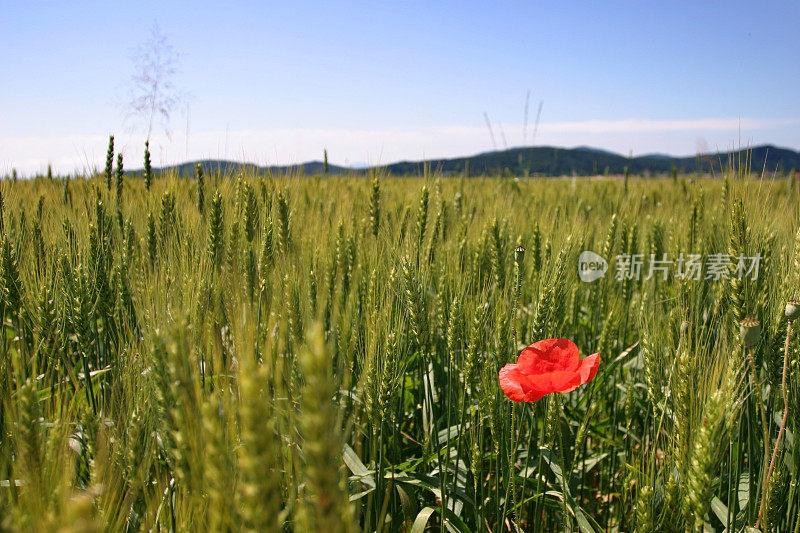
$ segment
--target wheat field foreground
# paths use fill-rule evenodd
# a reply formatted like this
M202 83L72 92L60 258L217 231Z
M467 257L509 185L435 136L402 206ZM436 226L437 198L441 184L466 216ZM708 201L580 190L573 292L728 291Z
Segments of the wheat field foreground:
M718 177L535 179L424 176L399 179L372 173L348 176L156 175L147 167L144 177L110 172L89 178L45 177L0 182L2 197L0 395L0 528L17 531L582 531L800 531L800 448L800 366L796 318L800 288L800 190L795 179L760 179L732 167ZM547 339L569 339L584 357L599 353L596 373L558 387L555 377L519 376L517 403L504 394L498 375L528 345Z

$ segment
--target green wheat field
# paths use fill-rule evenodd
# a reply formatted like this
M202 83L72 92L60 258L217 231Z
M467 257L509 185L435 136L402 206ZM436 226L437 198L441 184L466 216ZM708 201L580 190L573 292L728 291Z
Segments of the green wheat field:
M800 531L800 452L796 440L800 426L800 324L792 328L800 285L800 190L796 179L762 178L734 162L716 176L569 178L515 178L424 175L396 179L374 171L346 176L212 174L126 173L110 164L107 171L88 177L45 176L0 182L2 198L0 385L0 528L12 531L139 531L448 532L557 531ZM574 340L583 356L600 352L598 375L570 393L553 393L533 403L512 403L499 388L498 371L531 343L552 337ZM682 253L733 258L716 276L681 277L677 259ZM578 256L587 249L609 260L608 273L591 283L578 278ZM615 256L644 257L641 276L617 276ZM760 257L758 275L736 276L737 257ZM669 271L647 276L650 256L675 260Z

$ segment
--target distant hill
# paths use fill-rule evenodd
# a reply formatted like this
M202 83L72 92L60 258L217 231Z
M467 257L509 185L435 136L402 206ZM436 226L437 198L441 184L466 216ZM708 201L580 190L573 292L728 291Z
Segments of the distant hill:
M378 167L384 172L397 176L422 174L425 168L444 174L495 175L502 174L518 176L535 175L551 176L572 175L620 174L627 167L632 174L659 174L670 173L674 167L680 172L718 171L731 161L743 163L748 156L751 168L755 173L763 170L785 172L791 169L800 169L800 152L768 145L763 145L745 150L704 154L691 157L676 157L660 154L651 154L630 158L603 150L586 147L568 149L549 146L517 148L487 152L465 157L419 161L403 161ZM216 160L202 160L159 169L163 171L176 171L183 175L193 175L195 166L199 163L206 174L218 171L224 175L234 171L271 172L276 174L295 173L314 175L323 173L323 162L313 161L296 165L260 167L255 164ZM351 173L356 174L368 172L371 168L351 168L329 165L329 174Z
M222 160L200 160L157 169L157 171L175 171L182 175L194 175L196 165L200 164L205 174L209 175L215 172L225 175L230 173L243 171L248 172L265 172L270 171L277 174L288 173L286 172L302 173L310 175L318 174L322 174L324 170L324 163L320 161L313 161L295 165L262 167L251 163L244 163ZM329 164L329 174L338 174L352 171L348 168Z
M655 174L668 173L675 167L679 172L687 172L719 170L731 160L738 162L740 157L744 163L745 154L749 153L751 168L759 171L763 168L769 171L787 171L792 168L800 169L800 152L766 145L753 148L748 151L738 151L681 158L656 154L630 158L602 150L583 148L568 149L553 147L516 148L500 151L487 152L467 157L433 160L422 162L402 162L391 164L385 167L389 173L399 175L420 174L425 166L445 174L464 173L468 169L471 175L507 173L515 175L570 175L574 173L580 175L591 175L607 172L614 174L623 173L626 166L633 174L651 173Z

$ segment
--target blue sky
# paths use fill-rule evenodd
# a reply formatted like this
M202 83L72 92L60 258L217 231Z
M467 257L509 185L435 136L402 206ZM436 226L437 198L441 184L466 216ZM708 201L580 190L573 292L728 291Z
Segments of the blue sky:
M151 144L156 165L210 156L264 163L291 163L320 158L325 147L336 164L386 163L398 160L458 156L494 148L482 114L489 114L497 147L522 145L525 97L531 91L527 143L567 146L589 145L626 154L659 152L680 155L765 142L800 150L800 38L800 5L796 2L305 2L36 2L0 0L0 171L35 172L50 163L61 172L103 166L108 133L114 133L130 167L139 167L146 127L128 114L135 50L147 41L155 24L180 56L173 83L188 95L174 110L167 135L163 127L154 128ZM532 139L538 102L543 102L540 126Z

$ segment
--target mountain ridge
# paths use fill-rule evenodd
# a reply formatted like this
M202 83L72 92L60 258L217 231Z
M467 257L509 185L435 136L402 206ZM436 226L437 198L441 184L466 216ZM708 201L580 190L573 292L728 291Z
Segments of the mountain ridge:
M417 161L404 160L389 164L355 168L329 164L328 174L364 174L375 170L392 175L403 176L423 174L426 169L446 175L487 175L544 176L622 174L626 168L633 174L660 174L673 172L718 172L730 162L749 161L752 171L787 172L791 169L800 169L800 151L765 144L751 148L681 157L655 153L634 157L628 157L605 150L590 147L564 148L551 146L521 147L483 152L468 156ZM200 164L206 174L219 172L223 175L240 170L268 173L299 174L314 175L324 173L324 162L310 161L294 165L259 166L255 164L221 160L204 159L154 169L159 172L176 172L182 175L193 175L196 165Z

